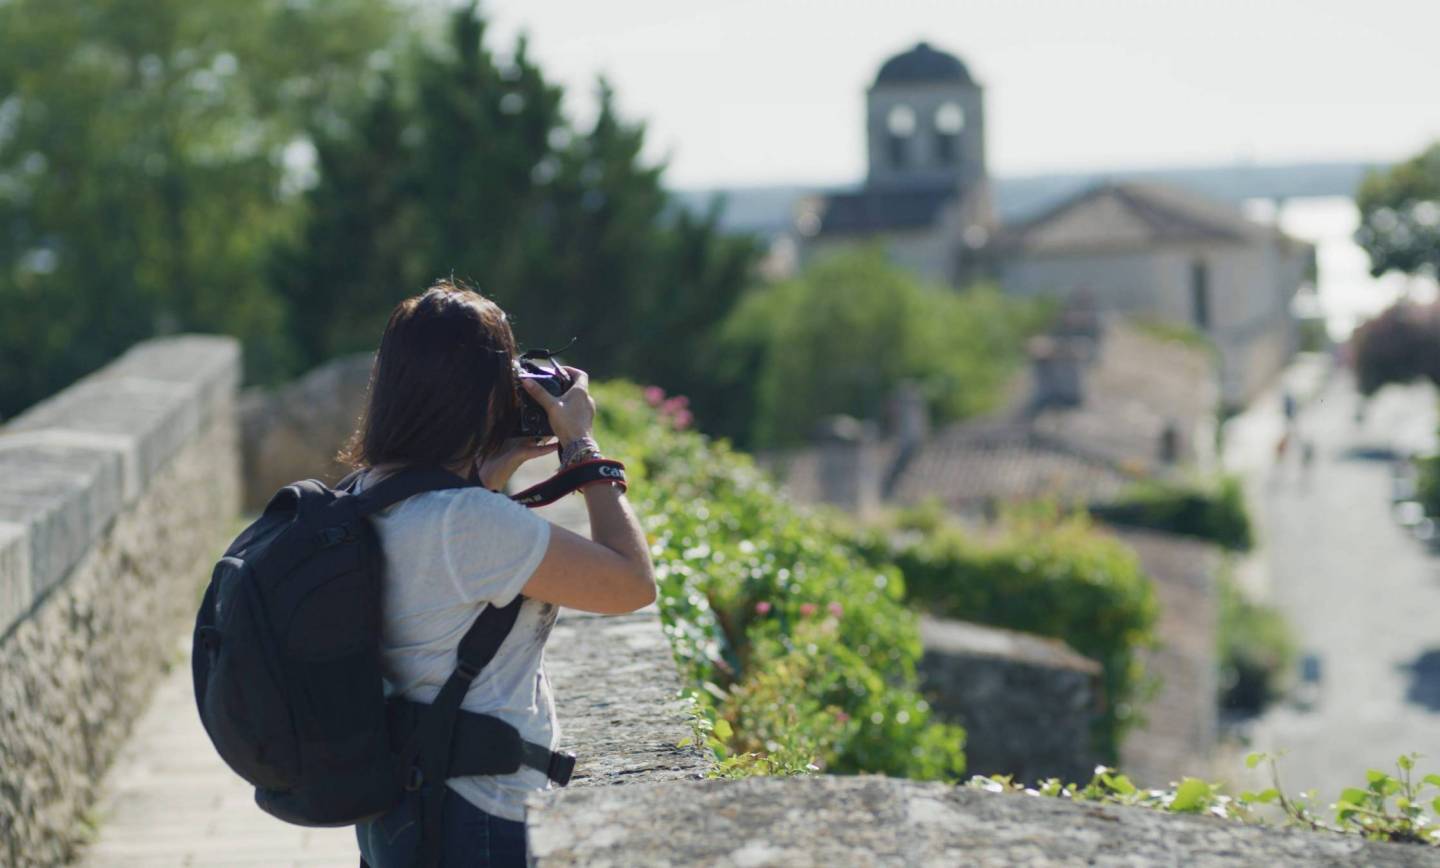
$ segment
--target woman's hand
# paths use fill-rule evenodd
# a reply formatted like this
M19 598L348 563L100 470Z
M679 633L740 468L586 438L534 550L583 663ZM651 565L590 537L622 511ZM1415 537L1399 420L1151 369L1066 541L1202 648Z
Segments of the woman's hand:
M522 437L507 439L497 452L489 456L478 459L475 466L476 474L482 485L493 491L502 491L511 477L521 465L530 460L554 453L559 449L559 443L547 437L543 442L537 442L535 438Z
M595 413L595 404L588 391L588 374L580 369L566 366L564 370L573 378L573 385L564 393L558 397L551 394L533 380L522 378L521 383L531 397L546 411L553 430L561 443L568 443L581 438L591 436Z

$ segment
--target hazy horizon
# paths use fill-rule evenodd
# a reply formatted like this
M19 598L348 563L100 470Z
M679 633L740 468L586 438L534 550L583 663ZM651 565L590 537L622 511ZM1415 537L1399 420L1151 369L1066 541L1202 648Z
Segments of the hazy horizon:
M651 159L669 158L668 183L688 188L844 184L863 176L865 158L861 130L864 92L883 60L923 39L960 57L986 89L989 167L998 176L1283 163L1395 161L1440 138L1440 55L1432 42L1440 27L1440 4L1413 0L1378 0L1363 6L1342 0L1269 0L1265 3L1092 0L1082 3L982 0L966 4L897 0L884 4L744 0L704 7L644 0L579 5L558 0L493 0L482 5L492 24L488 44L499 53L509 52L517 32L529 33L531 55L567 92L567 107L581 119L589 113L596 76L603 74L615 85L623 114L647 122Z

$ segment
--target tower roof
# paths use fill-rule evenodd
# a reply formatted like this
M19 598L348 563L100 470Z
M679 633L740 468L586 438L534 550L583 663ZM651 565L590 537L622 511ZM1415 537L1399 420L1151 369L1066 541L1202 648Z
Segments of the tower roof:
M922 41L913 48L890 58L881 67L875 81L875 86L902 84L933 83L949 83L974 84L973 80L963 62L954 55L934 48Z

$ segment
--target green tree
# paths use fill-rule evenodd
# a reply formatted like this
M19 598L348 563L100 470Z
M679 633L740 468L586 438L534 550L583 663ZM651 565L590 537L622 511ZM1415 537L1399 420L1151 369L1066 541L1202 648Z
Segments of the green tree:
M304 234L276 257L277 286L295 312L293 336L307 363L373 346L391 305L442 275L466 277L507 308L522 343L555 348L579 336L572 359L602 374L627 375L680 392L703 387L709 379L687 345L730 312L758 254L754 241L722 235L717 212L696 216L674 209L662 185L663 168L643 161L644 126L620 118L612 92L602 81L595 121L580 130L561 113L561 92L531 60L523 37L503 60L485 48L485 22L472 6L454 13L443 45L418 45L404 70L387 80L347 124L316 134L321 180L308 196Z
M883 418L887 402L902 379L919 382L938 421L964 417L993 407L1022 358L1024 339L1046 321L1045 308L1004 298L995 289L981 286L960 292L925 284L887 261L880 248L866 248L819 259L795 279L752 291L727 325L726 342L733 356L752 367L731 374L758 377L751 436L758 445L780 445L802 441L820 418L836 413L874 419Z
M1433 276L1440 274L1440 143L1436 143L1418 155L1387 170L1370 173L1362 183L1356 198L1361 214L1361 224L1355 233L1356 240L1370 256L1372 274L1378 276L1392 270L1411 275L1423 274Z
M265 281L265 252L272 240L289 229L286 154L293 153L306 122L343 101L373 54L389 42L396 18L387 0L332 0L301 4L270 0L239 4L213 0L14 0L0 5L0 226L0 390L0 415L10 415L151 334L182 329L221 331L245 337L252 370L270 374L284 367L283 308Z

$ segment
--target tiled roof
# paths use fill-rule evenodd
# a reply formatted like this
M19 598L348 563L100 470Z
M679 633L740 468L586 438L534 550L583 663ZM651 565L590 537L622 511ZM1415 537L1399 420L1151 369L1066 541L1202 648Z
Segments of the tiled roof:
M1203 350L1150 335L1122 320L1107 325L1097 360L1083 372L1083 402L1080 406L1042 409L1031 417L1033 430L1069 443L1080 452L1109 462L1138 468L1152 464L1158 457L1160 439L1166 427L1171 425L1186 440L1201 426L1213 419L1218 398L1213 359Z
M879 474L883 498L905 504L936 497L955 511L974 514L1003 503L1050 497L1073 504L1112 500L1136 480L1164 469L1159 463L1160 442L1167 426L1174 426L1183 461L1186 453L1206 454L1209 444L1197 441L1214 412L1216 389L1212 363L1205 351L1156 337L1121 320L1105 325L1097 356L1083 372L1083 403L1070 407L1029 407L1028 374L1016 377L1009 405L992 416L961 422L940 430L906 457L893 441L866 443L856 462ZM813 446L761 459L782 478L787 490L801 502L821 499L819 451Z
M1239 210L1180 189L1154 184L1128 182L1101 184L1073 196L1032 219L1004 230L997 242L1002 250L1030 253L1067 252L1079 250L1149 248L1161 243L1200 241L1223 243L1240 243L1285 237L1275 229L1246 218Z
M818 235L861 235L880 232L930 228L937 223L945 205L957 197L957 191L947 186L864 190L828 194L820 201Z
M1217 396L1212 362L1204 351L1151 336L1124 321L1112 320L1104 329L1097 356L1082 374L1083 401L1079 406L1032 409L1026 405L1031 391L1021 385L1011 390L1012 404L991 417L959 423L937 433L905 467L890 492L895 499L908 502L935 496L961 510L993 502L1051 496L1064 500L1090 502L1112 498L1137 478L1157 470L1162 433L1173 424L1183 449L1204 451L1208 444L1190 442L1213 416Z
M937 497L952 510L971 513L1004 503L1051 497L1072 504L1116 497L1132 480L1114 468L1067 451L1017 428L1009 435L992 440L974 440L960 432L925 444L898 479L892 494L895 501L907 504Z

